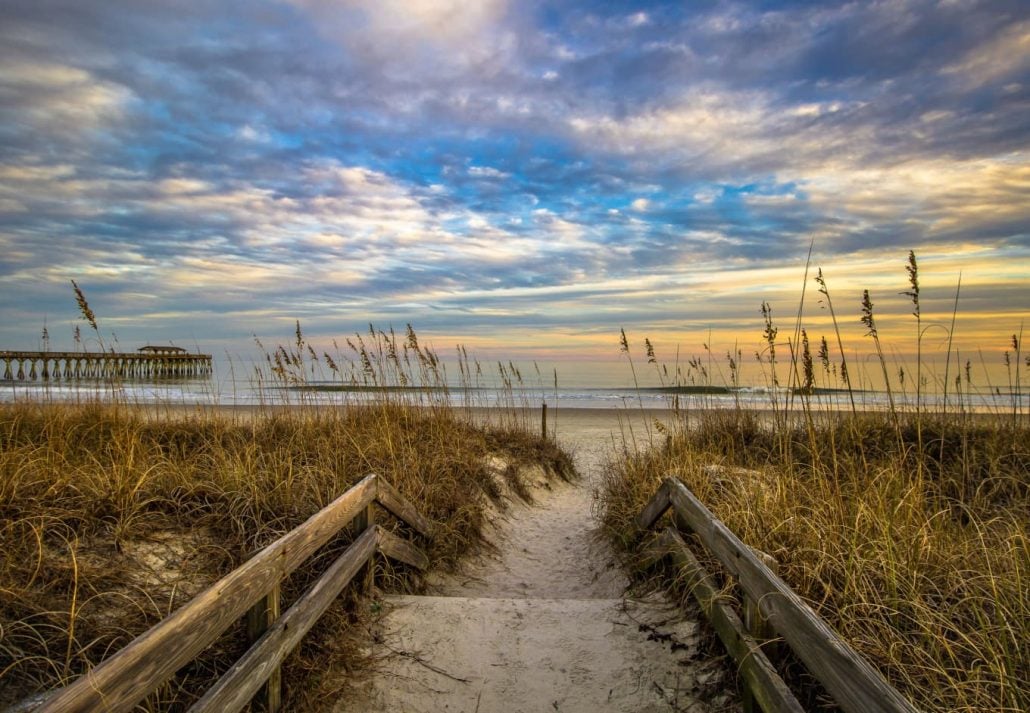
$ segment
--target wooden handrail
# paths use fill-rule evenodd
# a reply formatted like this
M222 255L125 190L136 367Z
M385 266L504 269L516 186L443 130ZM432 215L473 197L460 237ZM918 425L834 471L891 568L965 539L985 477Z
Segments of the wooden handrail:
M650 529L669 508L675 510L677 524L694 532L703 544L739 582L742 589L757 604L762 614L842 708L846 713L916 713L917 709L908 701L871 665L842 638L746 545L678 480L668 477L637 518L636 523L641 530Z
M281 537L96 667L65 687L54 692L36 711L42 713L101 711L128 711L220 636L235 621L274 591L277 600L279 583L323 545L377 502L421 533L432 533L432 525L385 480L370 474L294 530ZM244 706L256 690L277 670L280 662L300 640L354 575L377 551L422 569L429 565L427 557L414 546L369 522L365 530L306 593L281 617L273 622L225 678L232 677L228 683L219 682L198 705L215 695L218 705L197 710L239 710L230 705Z
M247 704L265 681L322 615L339 593L376 551L378 528L374 524L366 530L330 568L316 584L309 590L282 616L278 619L232 668L196 703L190 708L190 713L197 713L238 711Z
M781 678L759 643L747 632L741 619L727 602L725 597L713 578L696 559L677 530L669 526L656 540L652 548L654 559L669 556L681 567L683 582L696 598L728 652L737 664L738 673L746 686L765 713L805 713L803 708Z
M379 479L376 497L377 502L399 519L405 522L411 526L424 537L432 538L434 529L432 522L423 516L389 483L383 479Z
M429 560L423 552L405 540L388 531L378 528L377 533L377 549L395 560L408 564L422 570L428 569Z

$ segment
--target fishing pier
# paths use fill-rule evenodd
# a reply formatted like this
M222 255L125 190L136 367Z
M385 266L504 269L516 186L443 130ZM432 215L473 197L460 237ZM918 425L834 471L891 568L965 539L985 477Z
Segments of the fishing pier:
M34 381L119 378L142 379L207 377L212 373L212 357L208 354L195 354L175 346L145 346L134 352L64 352L0 351L3 380Z

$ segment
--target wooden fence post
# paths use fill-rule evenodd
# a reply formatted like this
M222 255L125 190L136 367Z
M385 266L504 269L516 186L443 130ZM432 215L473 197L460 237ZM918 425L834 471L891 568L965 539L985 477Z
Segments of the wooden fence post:
M547 438L547 405L545 401L542 405L541 420L541 434L543 439L546 440Z
M246 620L246 629L248 644L253 645L278 618L280 614L280 586L278 582L267 595L258 601L248 610ZM257 707L270 713L277 713L281 706L281 671L277 666L253 701Z
M769 644L770 640L776 638L775 630L761 612L758 602L745 592L743 601L744 623L746 630L761 648L769 660L775 665L779 655L778 647L775 643ZM761 709L756 703L753 693L746 685L743 690L742 701L744 713L755 713ZM752 548L754 552L774 574L778 574L778 562L768 554Z
M369 528L375 524L375 520L374 507L373 503L369 503L367 507L355 516L352 526L353 535L356 539ZM365 566L365 571L362 581L362 587L366 592L370 591L372 585L374 580L374 574L376 565L374 557Z

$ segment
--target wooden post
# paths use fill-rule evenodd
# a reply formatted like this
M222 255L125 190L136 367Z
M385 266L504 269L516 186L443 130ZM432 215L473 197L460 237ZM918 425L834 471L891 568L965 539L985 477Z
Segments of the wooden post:
M547 438L547 405L545 401L542 405L541 426L541 435L544 440L548 439Z
M367 507L355 516L352 522L352 532L355 539L359 537L369 528L375 525L374 506L370 501ZM365 570L361 585L363 590L367 592L370 590L374 580L375 564L375 559L373 558L364 566Z
M744 624L747 631L754 640L762 649L769 660L775 665L779 657L779 649L778 645L769 641L776 638L776 632L761 612L758 602L745 592L743 605L744 615ZM742 700L744 713L756 713L760 709L755 700L753 692L749 687L745 686L743 691ZM778 574L778 563L772 556L758 550L754 550L755 554L774 574Z
M248 611L246 619L246 630L248 642L252 646L280 616L280 587L278 582L267 595L256 602L254 606ZM257 708L272 713L277 713L281 706L281 669L277 666L253 700Z
M361 535L369 526L375 524L373 506L371 503L353 517L351 531L355 539Z

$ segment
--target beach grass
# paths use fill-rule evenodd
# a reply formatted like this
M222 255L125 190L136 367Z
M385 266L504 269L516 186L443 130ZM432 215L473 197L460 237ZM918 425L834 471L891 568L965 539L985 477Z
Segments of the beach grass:
M932 409L924 392L906 408L891 397L880 410L856 410L853 399L841 398L816 408L812 401L813 365L802 323L784 346L767 314L760 356L771 391L765 411L739 408L678 408L671 424L655 423L647 438L626 439L609 466L600 497L605 530L634 563L648 540L635 530L634 519L665 477L677 477L747 544L776 558L782 578L922 711L1024 711L1030 709L1030 463L1030 419L1021 404L1018 371L1012 388L1013 408L975 414L954 399L949 410L938 397ZM788 656L780 665L812 708L834 710L832 703ZM882 370L888 392L893 387L867 292L861 320L875 343L874 369ZM918 321L918 267L910 254L909 273ZM951 384L950 376L925 372L915 375L923 384ZM726 373L734 374L736 350L729 352ZM776 364L776 346L794 356ZM837 371L839 385L849 394L852 384ZM1021 360L1018 338L1012 337L1016 365ZM677 572L667 573L663 586L674 586ZM648 339L648 361L656 362Z
M914 427L904 429L903 451L895 450L894 425L884 414L820 422L813 434L804 425L784 431L742 411L699 415L693 427L673 434L662 446L629 454L611 465L603 493L606 530L626 549L640 545L632 520L666 477L677 477L745 542L777 559L780 575L919 708L928 711L1023 711L1030 702L1030 586L1030 519L1028 431L1003 420L984 419L966 428L945 422L924 424L923 437L930 450L919 468ZM939 462L938 442L945 444L945 464ZM813 435L820 451L810 451Z

